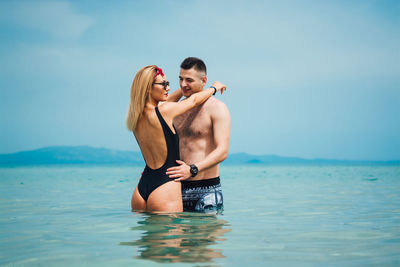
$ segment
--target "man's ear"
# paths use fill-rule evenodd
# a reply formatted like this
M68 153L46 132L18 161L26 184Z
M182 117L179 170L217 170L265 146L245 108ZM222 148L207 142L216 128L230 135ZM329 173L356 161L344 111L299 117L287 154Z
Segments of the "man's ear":
M202 78L203 87L204 85L205 87L205 85L207 82L207 77L205 74Z

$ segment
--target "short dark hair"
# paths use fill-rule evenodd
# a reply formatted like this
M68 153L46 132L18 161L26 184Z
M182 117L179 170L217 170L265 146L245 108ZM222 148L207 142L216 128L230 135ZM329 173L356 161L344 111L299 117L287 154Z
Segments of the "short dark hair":
M188 57L181 63L180 67L183 69L187 70L193 68L194 68L198 71L203 72L206 74L206 66L204 62L200 59L195 57Z

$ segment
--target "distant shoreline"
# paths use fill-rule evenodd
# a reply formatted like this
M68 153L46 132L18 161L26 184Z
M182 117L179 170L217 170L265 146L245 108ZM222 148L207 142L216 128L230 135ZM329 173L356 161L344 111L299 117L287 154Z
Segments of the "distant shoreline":
M125 151L102 148L97 148L86 146L52 146L38 149L7 154L0 154L0 166L6 167L19 166L48 166L67 165L71 166L75 165L84 166L141 166L145 164L141 153L136 151ZM222 165L342 165L346 166L355 165L371 165L375 166L382 165L386 166L393 165L400 165L400 160L381 161L361 160L346 160L324 159L306 159L295 157L285 157L274 155L253 155L245 153L231 153Z

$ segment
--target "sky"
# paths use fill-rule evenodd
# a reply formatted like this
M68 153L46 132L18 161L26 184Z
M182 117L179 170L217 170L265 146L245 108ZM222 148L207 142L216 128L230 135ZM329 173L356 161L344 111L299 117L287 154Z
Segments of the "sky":
M125 126L131 83L137 71L143 66L155 64L163 68L173 90L178 88L179 65L187 56L195 56L204 60L207 66L209 86L216 79L228 85L227 94L216 96L228 106L232 118L230 153L272 154L297 157L360 160L400 160L400 1L370 0L348 1L186 1L182 0L146 1L13 1L2 0L0 6L0 153L10 153L50 146L70 146L85 145L125 150L139 150L135 139Z

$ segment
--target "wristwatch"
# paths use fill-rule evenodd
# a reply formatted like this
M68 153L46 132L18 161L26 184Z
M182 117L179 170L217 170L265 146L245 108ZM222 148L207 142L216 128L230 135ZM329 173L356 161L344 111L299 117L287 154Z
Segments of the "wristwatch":
M190 177L195 177L198 173L198 168L195 164L191 164L190 167L190 173L193 175Z

